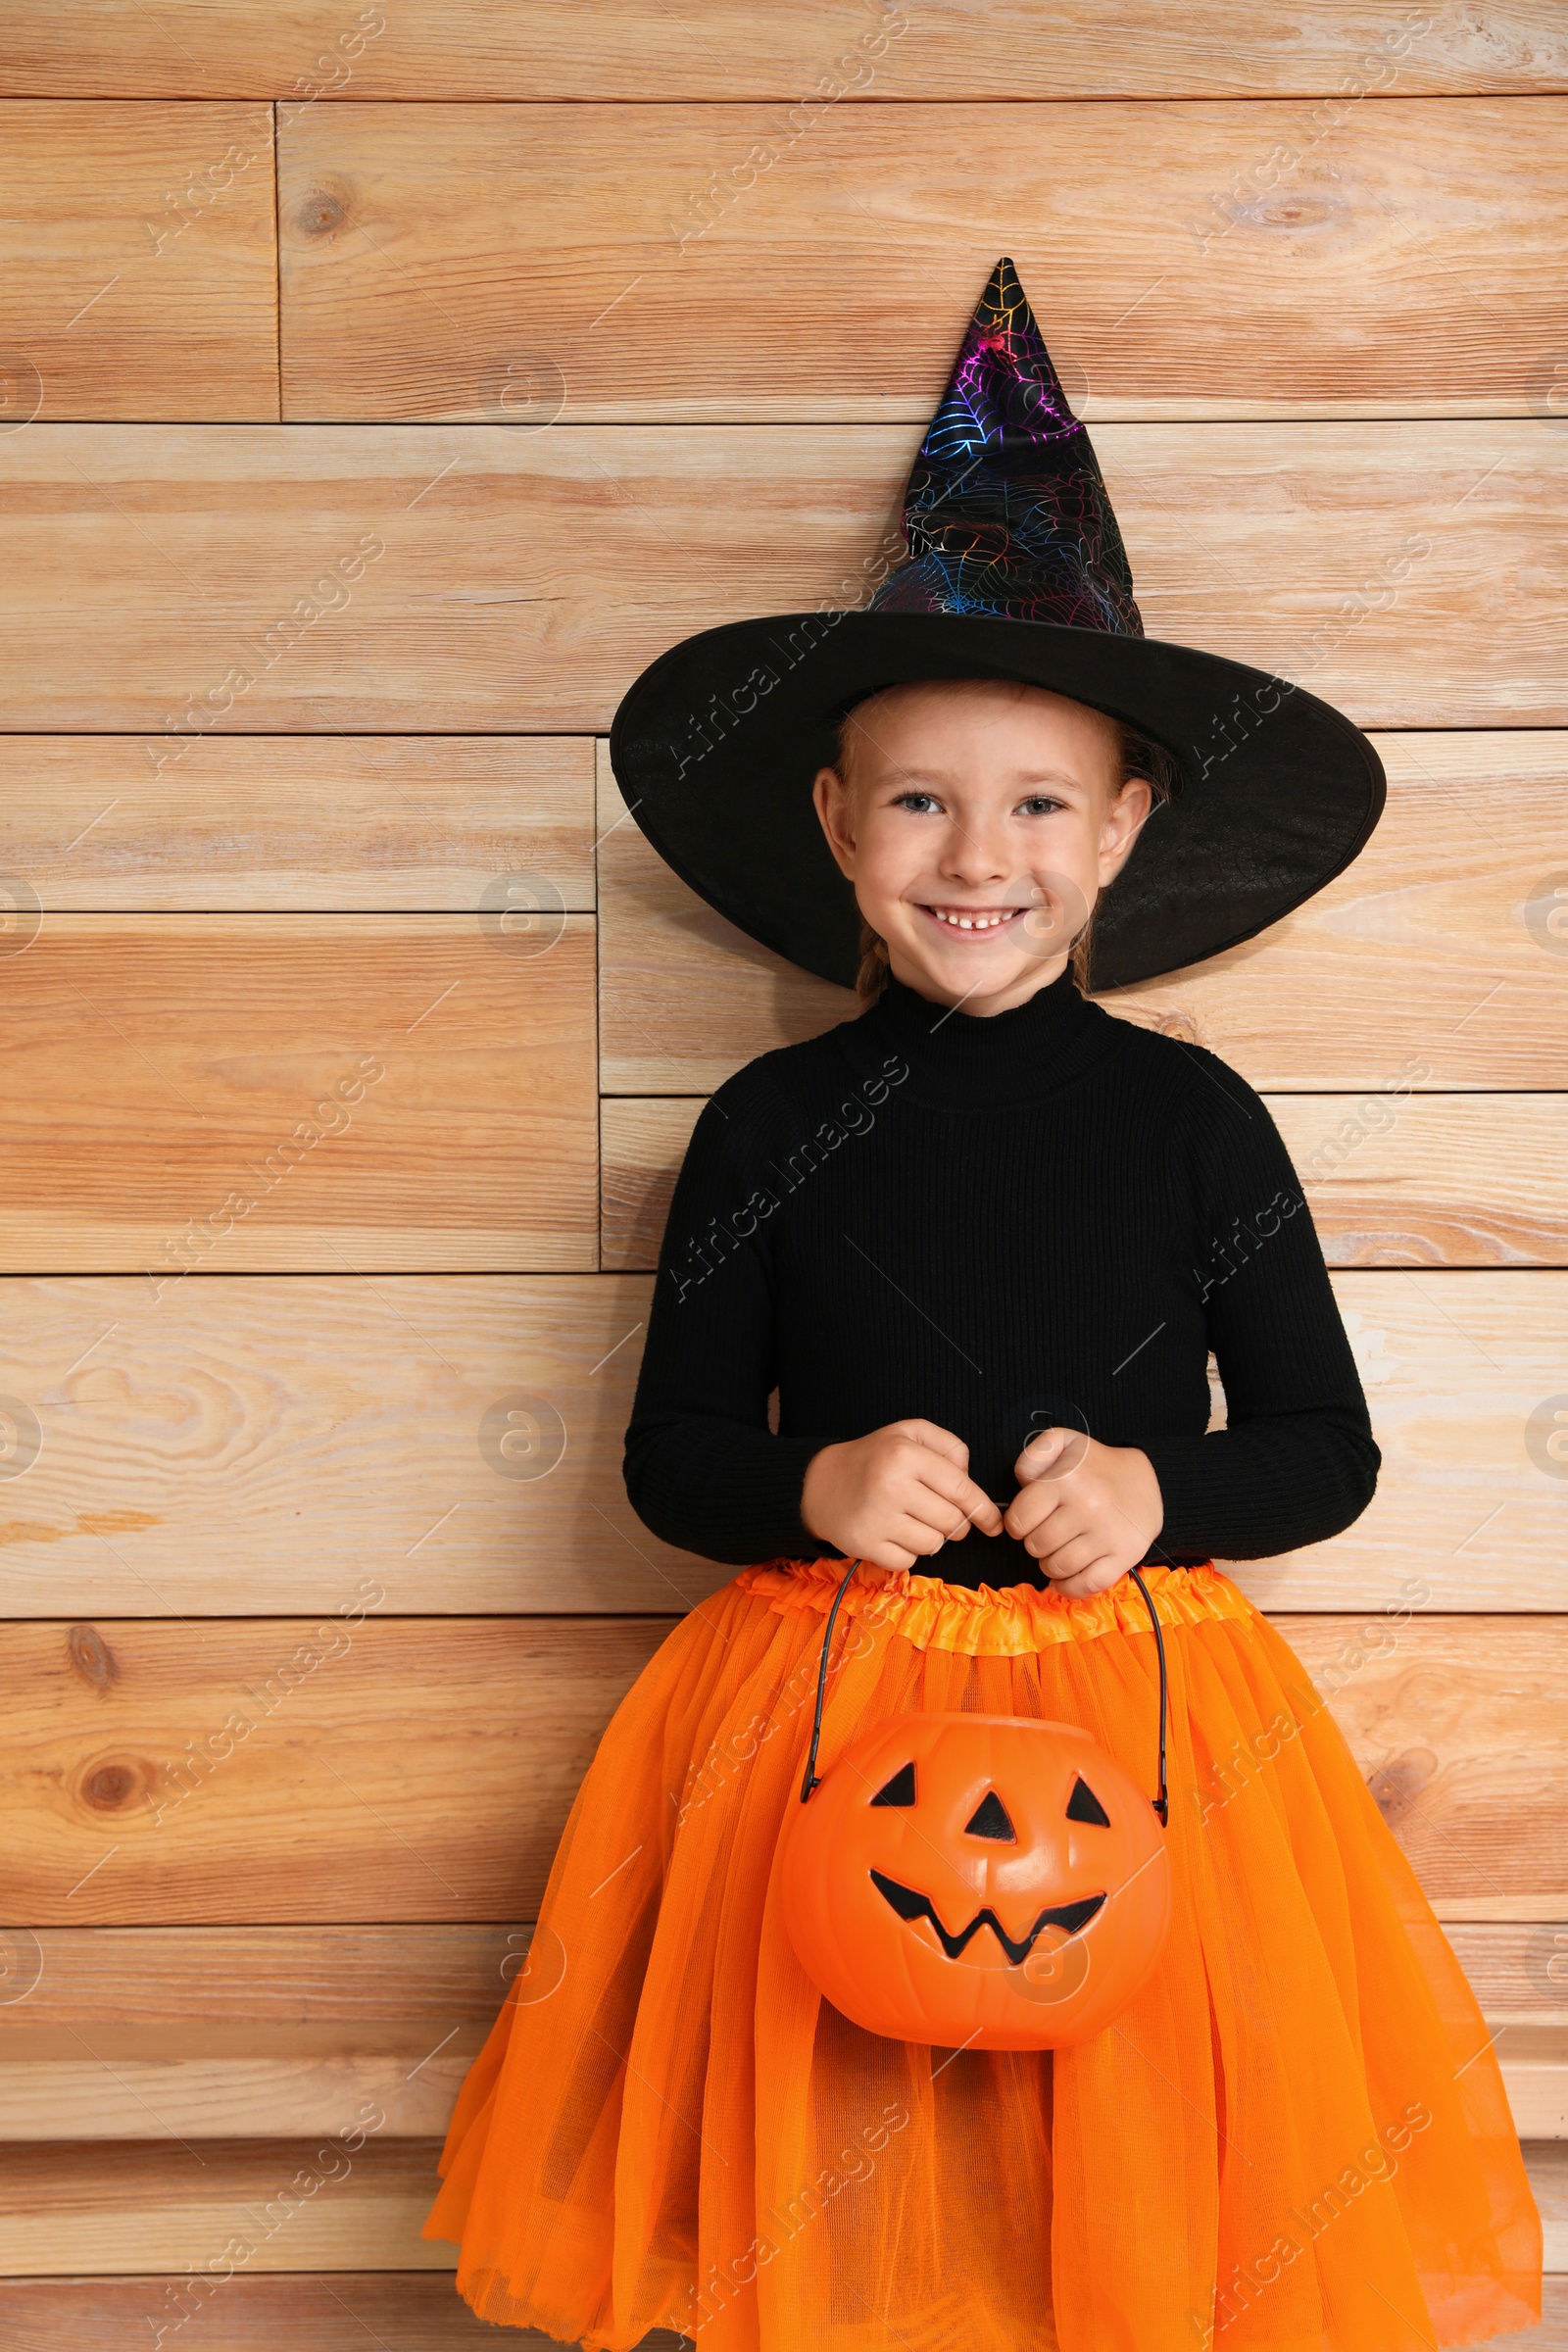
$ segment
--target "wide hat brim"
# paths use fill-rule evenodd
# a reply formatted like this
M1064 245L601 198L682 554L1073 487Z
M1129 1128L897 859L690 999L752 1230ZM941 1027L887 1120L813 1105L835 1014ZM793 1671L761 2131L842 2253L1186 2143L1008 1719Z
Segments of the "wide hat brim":
M1307 900L1352 861L1378 820L1387 795L1384 769L1366 736L1339 710L1285 679L1215 655L1140 636L973 613L847 611L742 620L696 634L650 664L621 701L611 729L611 762L633 817L661 857L705 902L754 939L821 978L853 987L859 961L859 912L824 840L810 798L815 773L836 757L834 721L845 709L883 686L948 677L994 678L1044 687L1102 710L1161 744L1181 764L1180 790L1148 819L1125 868L1097 905L1091 938L1091 987L1102 993L1201 961L1252 938Z

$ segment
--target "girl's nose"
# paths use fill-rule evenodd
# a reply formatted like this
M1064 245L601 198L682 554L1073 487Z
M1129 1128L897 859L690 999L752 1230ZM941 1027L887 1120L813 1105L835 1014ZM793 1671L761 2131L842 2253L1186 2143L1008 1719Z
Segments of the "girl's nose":
M940 867L945 877L973 887L1006 879L1011 869L1007 848L1000 828L974 825L963 828L952 824L949 829Z

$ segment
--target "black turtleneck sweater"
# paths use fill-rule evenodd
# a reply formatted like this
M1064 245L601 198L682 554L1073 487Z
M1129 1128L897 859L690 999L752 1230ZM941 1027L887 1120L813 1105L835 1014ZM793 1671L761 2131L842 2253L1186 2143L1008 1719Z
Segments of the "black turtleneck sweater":
M1215 1054L1115 1018L1083 999L1068 971L1020 1007L988 1018L946 1009L894 981L872 1010L810 1042L760 1057L720 1088L696 1124L666 1228L625 1459L626 1490L643 1522L666 1542L728 1564L841 1555L803 1526L799 1509L807 1465L820 1447L917 1415L957 1434L967 1444L971 1473L1004 1509L1016 1490L1011 1466L1032 1431L1058 1423L1148 1453L1164 1497L1164 1523L1145 1558L1175 1563L1269 1556L1336 1535L1365 1509L1381 1460L1308 1209L1279 1133L1258 1096ZM926 1571L967 1586L1047 1583L1021 1543L975 1533L930 1557ZM1228 1427L1210 1433L1209 1350L1224 1384Z

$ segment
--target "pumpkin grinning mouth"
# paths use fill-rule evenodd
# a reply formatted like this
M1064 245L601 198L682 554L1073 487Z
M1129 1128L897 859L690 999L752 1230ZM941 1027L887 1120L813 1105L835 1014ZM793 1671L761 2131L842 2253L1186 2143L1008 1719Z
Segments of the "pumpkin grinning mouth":
M982 1926L989 1925L1014 1967L1021 1964L1028 1956L1041 1932L1050 1925L1061 1928L1069 1936L1077 1934L1099 1913L1106 1898L1103 1892L1042 1910L1024 1938L1015 1941L1007 1936L990 1905L982 1908L958 1935L952 1934L942 1925L929 1896L906 1886L872 1867L871 1880L896 1913L906 1922L928 1919L948 1958L956 1960Z

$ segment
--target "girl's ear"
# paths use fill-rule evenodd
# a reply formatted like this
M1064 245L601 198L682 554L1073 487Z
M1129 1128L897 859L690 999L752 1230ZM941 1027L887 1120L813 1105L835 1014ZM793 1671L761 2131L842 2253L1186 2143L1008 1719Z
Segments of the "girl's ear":
M830 850L842 872L853 882L855 869L856 840L851 826L851 795L836 768L825 766L818 770L812 789L812 801Z
M1122 868L1152 807L1153 793L1151 784L1143 777L1133 777L1126 780L1111 802L1101 831L1099 861L1101 886L1105 887Z

